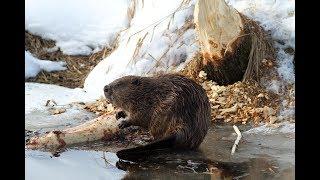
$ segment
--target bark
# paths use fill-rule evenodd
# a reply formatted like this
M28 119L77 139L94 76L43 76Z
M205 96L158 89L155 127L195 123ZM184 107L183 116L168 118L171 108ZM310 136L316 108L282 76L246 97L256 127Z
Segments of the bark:
M39 149L44 148L55 149L64 147L68 145L72 145L74 144L88 142L103 139L107 140L113 137L119 130L118 125L120 121L116 119L115 114L111 115L103 115L99 117L78 126L60 131L52 131L42 136L32 137L26 144L26 149Z

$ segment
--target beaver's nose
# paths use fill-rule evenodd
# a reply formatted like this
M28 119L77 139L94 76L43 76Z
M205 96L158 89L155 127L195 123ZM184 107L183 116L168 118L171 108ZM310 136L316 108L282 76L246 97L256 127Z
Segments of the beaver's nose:
M106 92L110 91L110 87L111 86L107 85L105 86L104 87L104 92Z

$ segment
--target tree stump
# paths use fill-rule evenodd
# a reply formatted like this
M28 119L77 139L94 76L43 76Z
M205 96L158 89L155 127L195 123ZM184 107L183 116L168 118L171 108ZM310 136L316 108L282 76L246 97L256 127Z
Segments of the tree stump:
M273 47L262 28L254 21L249 19L235 10L235 9L227 5L224 0L198 0L195 7L194 14L194 21L201 52L188 64L183 73L194 78L198 75L199 71L204 70L207 74L207 79L212 80L221 85L231 84L238 81L253 79L258 81L262 71L259 69L260 63L263 59L274 59L274 52Z

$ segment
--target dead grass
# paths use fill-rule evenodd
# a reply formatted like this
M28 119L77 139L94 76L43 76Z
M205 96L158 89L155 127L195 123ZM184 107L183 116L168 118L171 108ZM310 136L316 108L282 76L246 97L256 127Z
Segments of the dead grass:
M132 37L136 35L141 33L147 29L152 28L151 39L152 41L154 33L154 32L158 25L162 23L167 19L170 19L167 26L167 30L169 30L170 25L173 20L176 13L187 8L191 1L189 0L183 0L180 4L178 8L171 13L157 21L147 26L132 34L129 38L127 44L131 39ZM165 51L159 59L155 59L151 54L149 54L151 57L157 61L155 67L154 67L148 71L150 71L158 66L161 61L165 56L170 49L188 29L193 28L194 30L194 24L190 16L189 18L185 20L185 25L178 29L176 34L179 36L174 40L175 41L171 44L170 44L166 51ZM137 62L137 58L140 52L140 50L144 42L145 38L149 35L149 31L147 31L144 35L143 37L139 38L139 39L136 44L136 49L135 47L134 53L130 61L129 60L129 64L134 64ZM135 13L133 9L136 5L136 1L132 1L131 8L128 9L128 13L127 13L130 20L131 20L132 15L130 14ZM143 0L142 3L143 5Z
M255 21L251 20L246 17L242 15L242 19L243 19L245 25L251 27L251 33L250 31L251 41L251 48L250 53L248 59L248 65L244 75L243 76L243 81L246 81L250 79L253 79L257 81L265 74L270 72L264 70L266 69L261 68L261 61L265 59L269 59L271 61L275 62L276 57L274 48L272 42L271 38L267 34Z
M47 49L55 47L55 42L51 40L46 40L38 36L25 32L25 49L31 52L35 56L40 59L46 60L57 61L64 60L66 63L67 70L63 71L51 72L46 72L42 71L35 77L24 80L27 82L34 82L50 84L54 84L66 87L72 88L83 87L84 81L89 73L100 61L106 57L112 52L115 47L111 48L105 48L100 51L89 56L72 56L63 54L60 50L53 52L48 52Z

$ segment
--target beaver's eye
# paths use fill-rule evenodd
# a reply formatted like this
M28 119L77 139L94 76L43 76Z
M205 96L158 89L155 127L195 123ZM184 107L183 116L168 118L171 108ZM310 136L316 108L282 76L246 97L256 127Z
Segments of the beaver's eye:
M136 79L132 81L132 84L135 85L140 85L140 80L138 79Z

